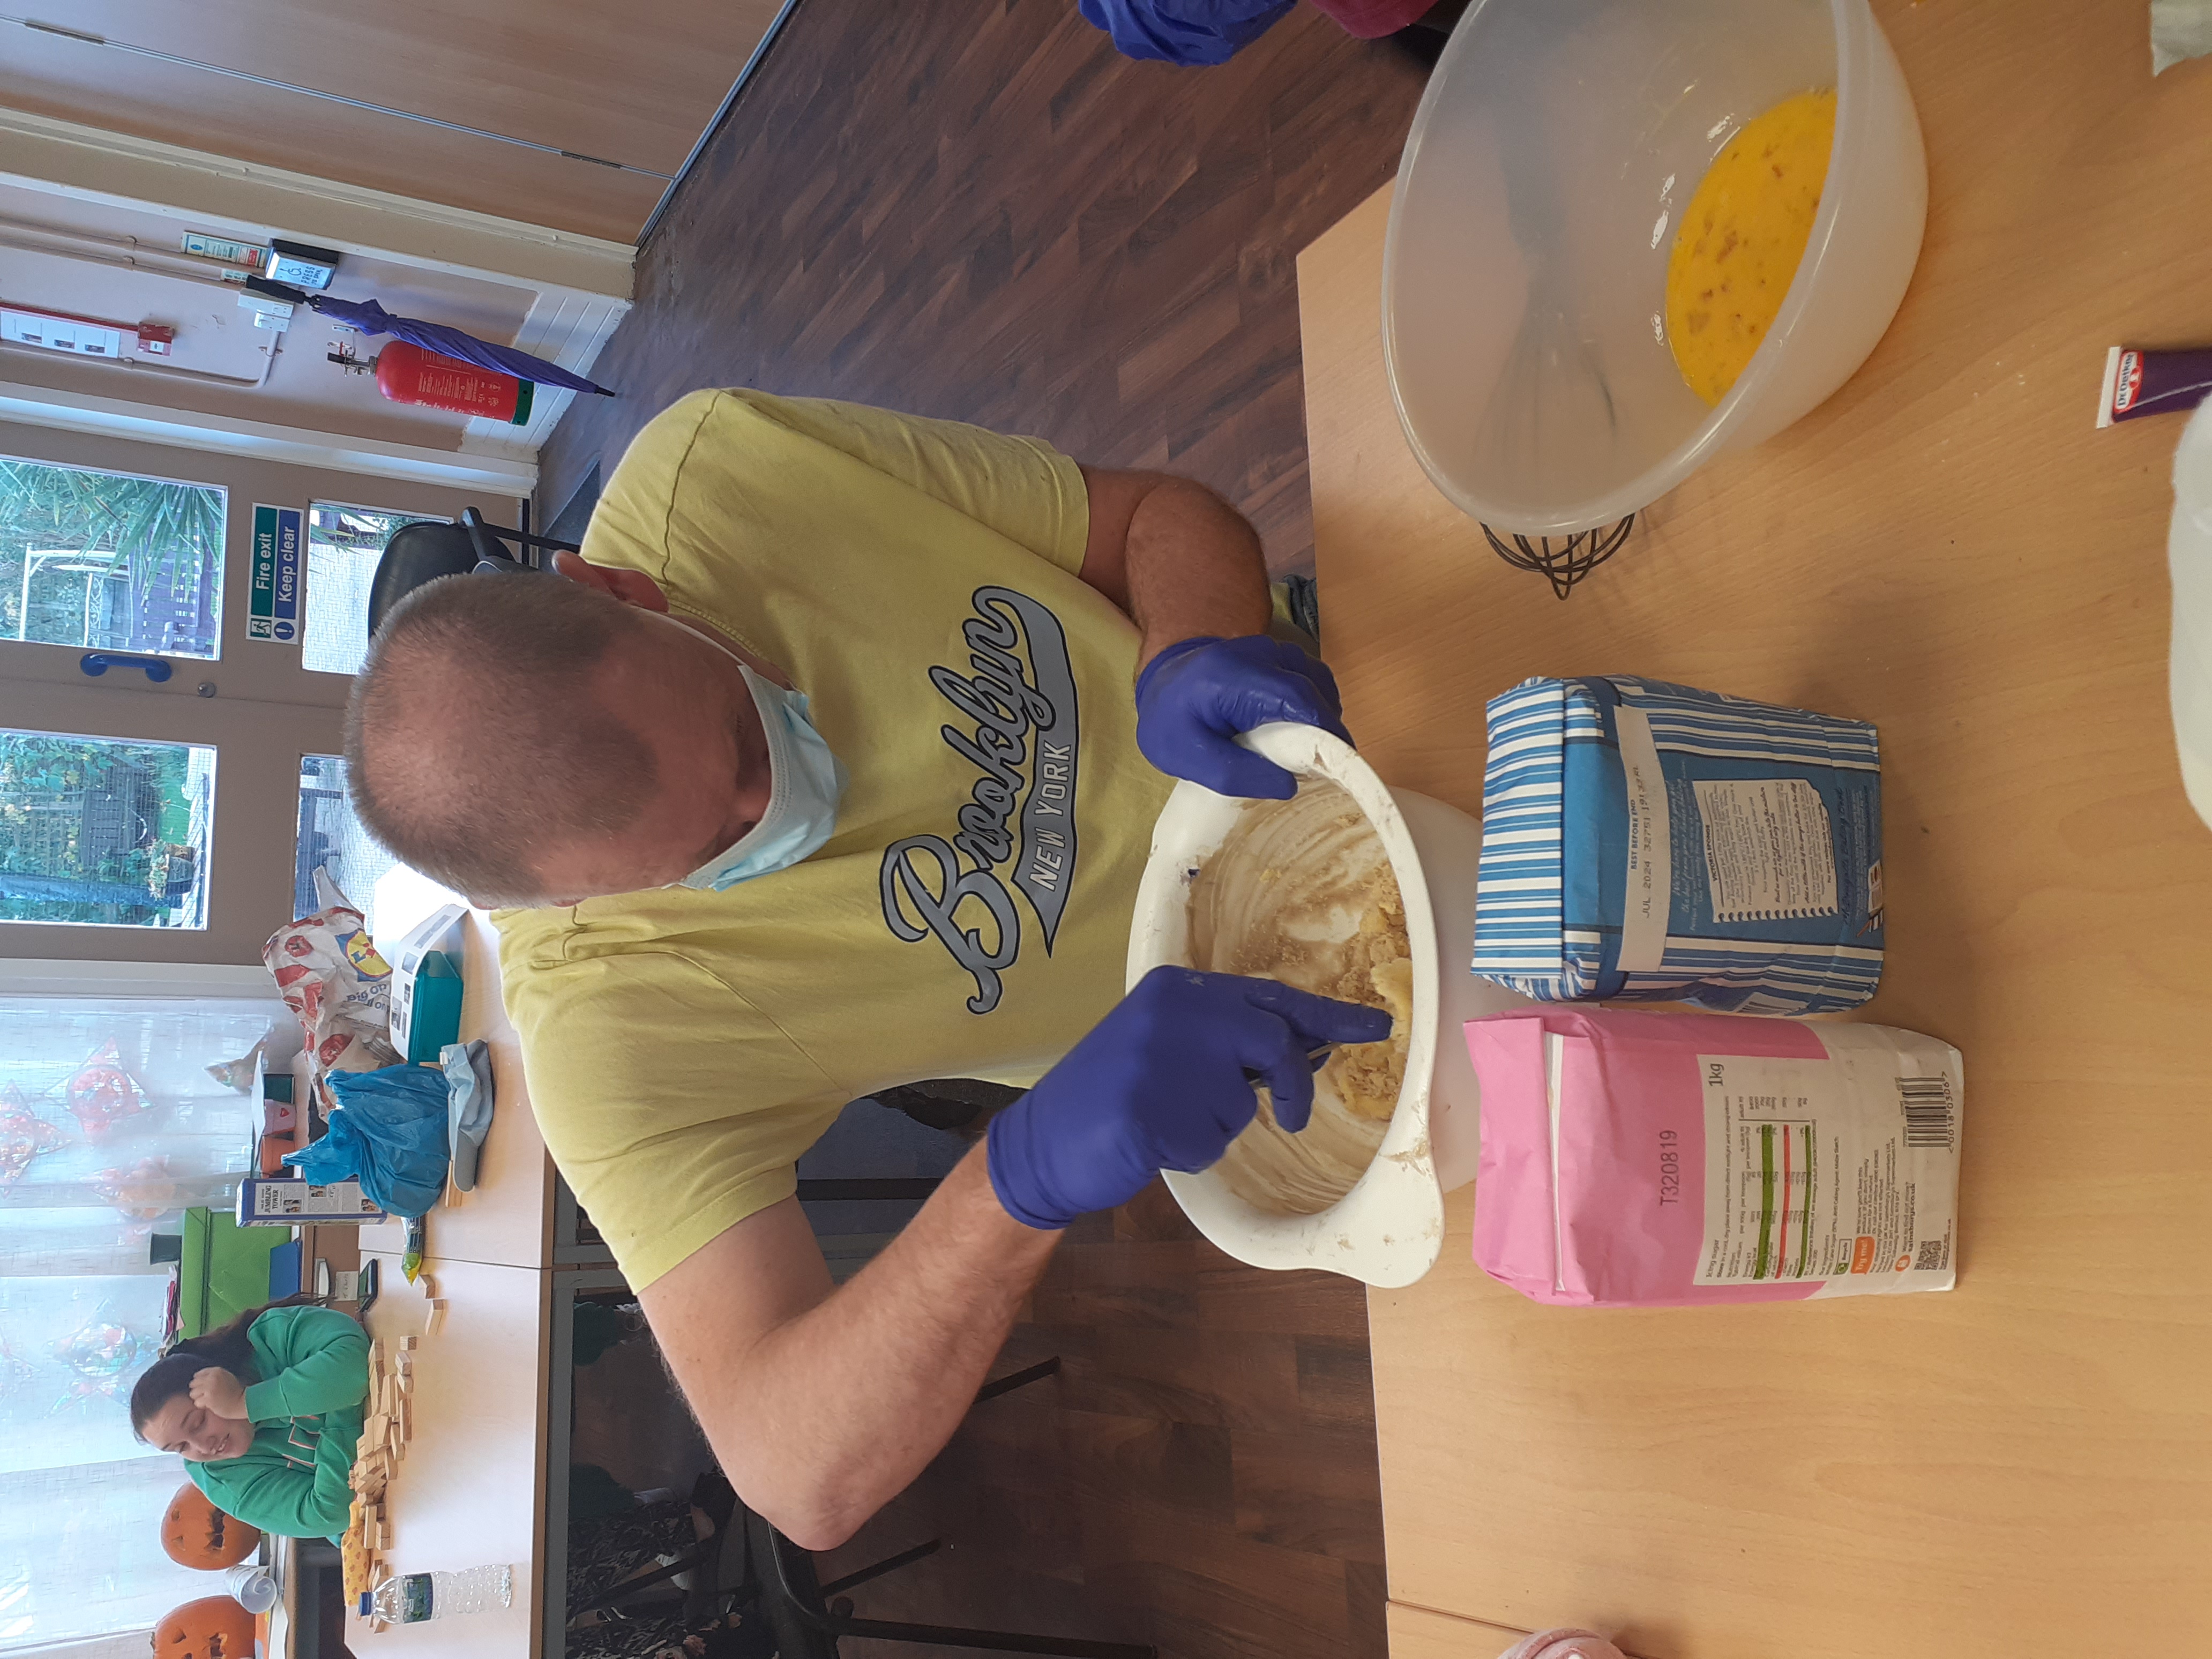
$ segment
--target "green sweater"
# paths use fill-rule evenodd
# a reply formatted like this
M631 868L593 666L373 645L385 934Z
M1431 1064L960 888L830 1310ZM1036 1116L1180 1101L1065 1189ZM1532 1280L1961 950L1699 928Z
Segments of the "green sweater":
M325 1308L300 1305L270 1310L258 1317L246 1333L261 1379L245 1389L246 1413L257 1427L252 1444L241 1455L213 1462L185 1462L188 1476L220 1510L270 1534L295 1537L340 1535L349 1523L351 1496L349 1477L363 1423L368 1339L356 1320Z

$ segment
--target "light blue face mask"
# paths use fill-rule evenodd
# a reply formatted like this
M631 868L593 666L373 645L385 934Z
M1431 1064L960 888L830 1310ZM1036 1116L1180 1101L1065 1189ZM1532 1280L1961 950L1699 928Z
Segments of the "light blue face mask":
M721 890L797 864L815 852L830 838L849 775L808 719L808 700L802 693L778 687L739 661L739 668L762 721L768 744L772 788L769 805L762 818L733 845L675 884L696 890Z

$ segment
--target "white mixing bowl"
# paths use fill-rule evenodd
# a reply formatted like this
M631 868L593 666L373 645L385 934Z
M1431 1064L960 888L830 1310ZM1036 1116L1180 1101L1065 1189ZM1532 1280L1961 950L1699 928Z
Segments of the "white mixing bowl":
M1378 836L1400 890L1413 969L1413 1013L1404 1083L1380 1148L1357 1183L1335 1204L1310 1215L1266 1210L1231 1190L1217 1170L1164 1177L1184 1212L1212 1242L1238 1260L1265 1268L1326 1268L1385 1288L1411 1284L1435 1263L1443 1239L1443 1194L1474 1177L1479 1156L1479 1095L1461 1028L1468 1019L1526 1005L1526 1000L1470 973L1480 830L1475 819L1422 794L1389 789L1350 745L1314 726L1284 723L1261 726L1239 741L1300 776L1330 780L1349 794ZM1190 963L1190 884L1210 859L1243 857L1235 836L1248 804L1187 781L1178 784L1162 811L1135 905L1127 975L1131 987L1154 966Z
M1452 34L1413 123L1393 204L1385 252L1382 330L1391 388L1407 439L1430 477L1458 507L1498 529L1557 535L1609 525L1654 501L1720 452L1759 443L1812 410L1843 385L1879 342L1903 297L1921 246L1928 190L1921 130L1896 58L1863 0L1476 0ZM1793 94L1829 86L1838 92L1837 126L1825 189L1805 253L1776 322L1731 391L1710 408L1682 382L1663 333L1665 270L1681 214L1713 160L1743 124Z

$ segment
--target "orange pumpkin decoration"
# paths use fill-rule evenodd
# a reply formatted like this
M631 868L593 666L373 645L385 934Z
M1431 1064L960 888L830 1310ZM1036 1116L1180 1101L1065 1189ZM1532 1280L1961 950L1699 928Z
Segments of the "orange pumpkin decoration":
M222 1595L201 1598L184 1604L167 1615L154 1630L151 1646L156 1659L253 1659L256 1620L233 1597Z
M231 1516L216 1508L196 1485L187 1482L178 1490L163 1517L160 1534L163 1548L171 1559L186 1567L219 1571L243 1561L256 1551L262 1535L259 1530Z

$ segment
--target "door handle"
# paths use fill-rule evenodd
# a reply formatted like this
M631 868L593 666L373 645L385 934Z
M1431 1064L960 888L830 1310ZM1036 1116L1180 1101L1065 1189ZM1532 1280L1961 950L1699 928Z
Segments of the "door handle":
M120 653L88 652L80 659L80 668L86 676L98 678L112 666L143 668L150 683L159 684L169 680L173 672L171 664L161 657Z

